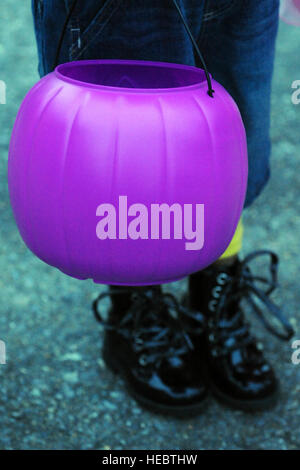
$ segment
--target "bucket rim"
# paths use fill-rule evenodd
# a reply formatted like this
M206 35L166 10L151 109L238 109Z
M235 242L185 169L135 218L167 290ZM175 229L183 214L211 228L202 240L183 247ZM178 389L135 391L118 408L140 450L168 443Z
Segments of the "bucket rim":
M154 61L136 60L104 59L97 59L95 60L87 60L73 61L60 64L54 70L56 77L63 81L82 87L93 88L104 91L113 91L121 93L127 92L134 93L173 93L202 88L206 89L206 82L204 69L194 66L169 62ZM193 72L199 75L199 80L189 85L166 87L151 88L147 87L125 87L109 85L105 85L81 80L67 75L66 72L78 67L108 65L119 65L136 66L158 68L162 68L170 70L180 70L184 72Z

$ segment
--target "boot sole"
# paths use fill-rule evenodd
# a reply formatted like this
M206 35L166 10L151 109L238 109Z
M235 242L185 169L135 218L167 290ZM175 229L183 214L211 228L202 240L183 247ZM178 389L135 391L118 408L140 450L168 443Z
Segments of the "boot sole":
M239 400L232 397L224 393L211 382L210 383L210 389L215 398L220 402L228 406L233 409L236 409L251 413L265 411L273 408L278 402L279 397L280 393L279 386L277 389L271 396L262 399L250 400Z
M122 371L118 363L112 359L111 355L106 354L104 349L102 355L104 361L106 365L114 374L119 375L122 379L129 394L143 407L153 412L165 415L170 415L181 419L195 417L195 415L200 413L204 411L204 408L206 408L209 397L207 395L203 397L202 401L197 404L192 405L176 406L170 406L158 403L148 399L143 396L139 394L131 387L126 379L125 375Z
M257 399L249 400L243 399L239 400L225 393L217 387L211 379L207 367L204 367L204 373L205 379L210 391L214 397L221 403L233 409L251 413L259 412L271 409L276 406L279 400L280 394L280 386L278 382L277 389L269 396L261 399Z

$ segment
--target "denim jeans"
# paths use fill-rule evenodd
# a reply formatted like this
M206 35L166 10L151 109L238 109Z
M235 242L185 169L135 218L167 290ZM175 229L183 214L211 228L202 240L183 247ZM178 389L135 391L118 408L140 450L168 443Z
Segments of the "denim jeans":
M248 145L249 169L248 186L245 207L249 206L259 194L265 185L270 175L269 159L270 155L270 99L275 43L278 25L279 0L182 0L178 1L202 52L212 76L224 86L238 104L246 129ZM79 0L70 20L59 57L59 63L76 60L102 58L164 61L201 66L195 56L191 42L180 20L171 0L115 0L111 2L104 0ZM59 39L68 10L73 0L32 0L32 5L39 57L39 72L42 76L52 71Z

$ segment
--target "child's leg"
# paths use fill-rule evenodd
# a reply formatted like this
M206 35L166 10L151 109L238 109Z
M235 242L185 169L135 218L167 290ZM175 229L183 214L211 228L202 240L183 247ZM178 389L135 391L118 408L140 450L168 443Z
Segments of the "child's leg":
M241 218L240 220L237 227L233 237L229 245L225 251L221 256L216 262L217 264L221 265L229 265L234 263L242 247L243 233L244 230L242 220Z
M212 76L223 85L235 100L240 110L246 130L247 137L249 166L248 186L245 207L250 205L263 189L269 177L270 141L269 137L270 123L270 107L271 85L273 69L275 42L278 27L279 7L279 0L248 0L244 2L231 2L235 5L225 18L220 14L206 16L203 26L200 45ZM213 5L217 5L218 0L207 0L208 9Z
M264 322L264 308L276 316L278 309L272 302L257 283L257 278L250 270L249 263L253 257L269 255L270 276L263 279L264 286L272 286L277 264L275 254L268 252L256 252L242 261L238 256L241 247L243 228L240 221L230 245L217 262L204 270L189 276L189 290L190 306L200 311L206 316L208 325L204 347L208 366L208 373L213 391L220 399L233 406L249 410L262 409L274 403L278 394L278 382L270 365L265 359L245 320L241 304L242 299L249 299L254 310ZM269 137L270 117L270 96L275 44L278 22L278 0L248 0L244 2L232 2L233 9L224 17L220 10L206 15L200 45L213 77L223 85L232 95L240 109L247 133L249 164L248 188L245 206L249 206L263 189L269 176L270 141ZM290 337L292 330L280 313L286 334L286 340ZM207 0L207 8L217 7L218 0ZM261 304L255 304L258 296Z
M94 310L96 317L106 329L103 342L103 357L109 367L121 374L135 398L143 405L164 413L185 416L198 413L207 394L207 383L201 376L201 367L195 365L191 345L181 327L175 326L174 312L182 309L176 299L164 293L160 286L149 286L145 288L112 287L104 296L109 295L113 302L107 321L101 317L103 293L94 304ZM171 2L156 0L138 0L126 2L122 0L79 0L68 24L59 57L59 62L102 58L164 61L194 64L193 48ZM41 2L33 0L33 7L39 55L39 69L41 76L52 71L60 36L67 13L67 7L73 4L73 0L45 0ZM189 4L189 11L184 7L196 36L201 26L201 14L204 2L192 2L188 0L180 3ZM197 329L203 331L204 323Z

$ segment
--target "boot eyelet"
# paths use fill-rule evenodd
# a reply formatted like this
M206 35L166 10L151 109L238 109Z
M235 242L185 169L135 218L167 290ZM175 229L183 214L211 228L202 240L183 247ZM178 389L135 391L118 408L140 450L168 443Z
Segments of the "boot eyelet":
M212 332L211 334L209 334L208 338L211 343L215 342L215 336Z
M217 301L214 299L210 301L208 305L209 310L212 312L214 312L216 309Z
M256 346L259 351L263 351L264 350L264 346L262 342L258 342L257 341Z
M145 366L148 364L147 357L145 355L141 355L139 358L139 361L138 361L140 365L144 367Z
M223 272L219 274L216 279L218 284L220 285L224 285L226 282L228 278L229 277L227 273Z
M211 319L209 319L207 323L208 328L212 329L215 325L214 326L214 321Z
M136 352L138 352L142 350L143 348L143 344L144 344L142 339L138 337L136 339L135 337L133 344L134 342L134 348Z
M212 290L212 296L216 299L218 299L220 296L220 294L222 290L221 286L217 285L219 286L215 286Z
M219 356L219 350L217 348L213 348L212 350L211 348L211 353L214 358L215 356L215 358Z

